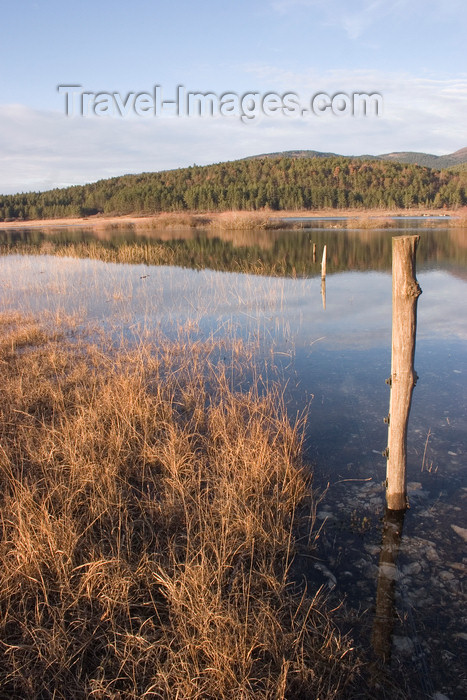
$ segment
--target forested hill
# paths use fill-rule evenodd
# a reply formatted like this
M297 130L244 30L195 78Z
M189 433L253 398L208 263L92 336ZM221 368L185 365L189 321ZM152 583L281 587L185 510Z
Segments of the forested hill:
M326 158L278 158L248 159L205 166L196 166L175 170L117 177L82 186L76 186L44 192L0 196L0 220L51 218L108 214L148 214L164 211L189 211L256 210L266 208L274 210L289 210L323 208L368 208L455 207L467 204L467 170L436 170L411 164L403 164L386 161L365 161L337 156Z
M405 164L414 164L426 167L439 169L448 168L465 165L467 164L467 147L459 149L455 152L439 156L427 153L406 151L407 152L394 152L376 155L343 156L351 159L368 160L388 160L394 162ZM293 150L252 156L252 158L261 158L270 157L274 158L281 157L308 158L343 157L335 153L323 152L311 150Z

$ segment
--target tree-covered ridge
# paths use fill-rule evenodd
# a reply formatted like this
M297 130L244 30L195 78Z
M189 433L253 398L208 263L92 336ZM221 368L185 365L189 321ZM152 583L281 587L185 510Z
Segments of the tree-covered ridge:
M76 186L44 192L0 196L0 220L53 218L105 214L149 214L164 211L191 211L258 210L268 208L272 210L288 210L324 208L366 208L457 207L467 203L467 171L434 170L416 165L333 157L316 159L276 158L250 159L205 166L194 166L176 170L117 177L82 186Z

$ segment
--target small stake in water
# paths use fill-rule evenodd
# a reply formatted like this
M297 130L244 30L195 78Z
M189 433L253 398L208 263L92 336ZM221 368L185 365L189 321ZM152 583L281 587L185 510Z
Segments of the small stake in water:
M384 453L387 458L386 498L388 510L405 510L407 506L406 481L407 441L407 429L413 391L417 378L414 368L414 361L417 319L417 301L421 291L416 278L416 250L420 236L404 236L392 238L392 346L391 375L388 382L391 388L388 422L388 446Z
M327 251L327 247L328 246L324 245L323 252L321 267L321 277L324 278L326 277L326 265Z

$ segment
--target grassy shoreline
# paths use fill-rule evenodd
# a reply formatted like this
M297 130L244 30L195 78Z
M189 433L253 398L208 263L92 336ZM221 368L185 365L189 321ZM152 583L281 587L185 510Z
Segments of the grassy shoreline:
M386 219L396 216L450 216L463 219L467 216L467 207L456 209L430 209L426 208L390 210L382 209L331 209L309 210L265 211L250 212L246 211L175 213L168 212L155 215L137 216L128 215L116 216L97 215L97 216L18 221L0 221L0 229L34 227L78 226L99 229L111 227L122 227L130 225L147 228L180 227L198 228L203 227L226 228L271 228L284 227L280 219L292 217L309 217L313 218L332 217L347 217L365 221L369 218Z
M210 360L217 349L207 344L186 345L181 342L114 348L102 336L98 345L75 333L69 341L66 324L53 333L33 319L3 314L0 318L1 408L0 495L0 619L3 654L0 663L0 683L4 697L75 699L94 698L245 698L353 698L362 663L349 639L342 638L319 592L297 589L289 579L289 568L299 544L294 533L306 501L312 498L307 511L313 514L313 495L301 458L300 427L289 423L277 388L237 393L230 385L228 368Z

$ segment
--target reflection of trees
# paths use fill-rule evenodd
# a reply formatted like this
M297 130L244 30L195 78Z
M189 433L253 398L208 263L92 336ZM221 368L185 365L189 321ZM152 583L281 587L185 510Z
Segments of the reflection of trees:
M385 663L390 662L392 641L392 635L395 618L395 590L397 574L396 562L401 541L405 511L395 511L387 509L384 517L381 552L380 554L376 601L376 608L372 636L372 644L375 655Z
M370 270L391 271L392 237L406 231L410 222L404 222L403 230L394 228L383 231L313 229L294 231L267 230L231 231L182 229L157 231L138 230L134 227L93 231L89 229L13 229L0 231L0 244L4 252L36 252L47 241L47 253L66 254L68 247L70 254L81 257L94 257L106 260L125 261L125 250L128 249L128 261L155 264L171 264L195 268L208 268L220 270L284 276L312 276L320 274L320 263L313 260L313 244L316 245L319 260L324 244L328 250L327 273L351 270ZM459 268L467 267L467 231L459 229L430 230L416 228L421 237L417 253L418 265L441 264Z

